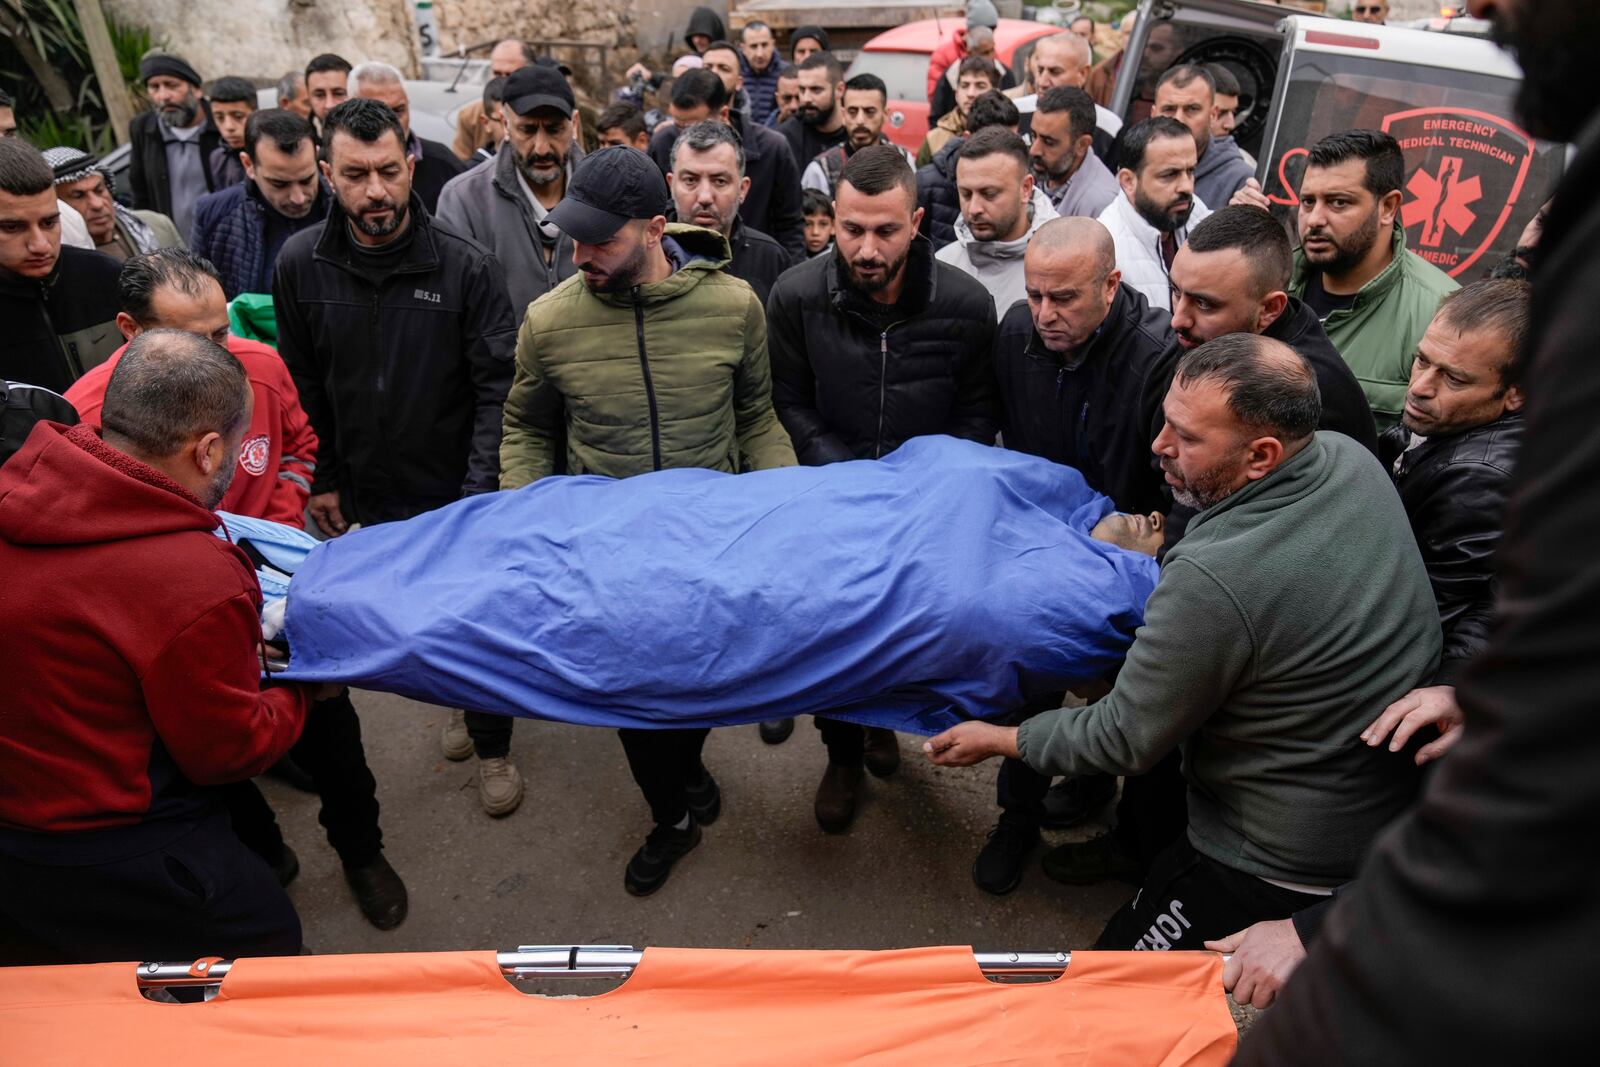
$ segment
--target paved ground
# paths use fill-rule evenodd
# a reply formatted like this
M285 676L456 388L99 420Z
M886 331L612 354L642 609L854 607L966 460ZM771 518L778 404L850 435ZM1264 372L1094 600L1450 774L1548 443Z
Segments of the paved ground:
M473 762L449 763L438 752L443 711L388 695L357 693L367 752L379 785L387 854L411 890L410 916L399 929L380 933L362 920L316 820L316 800L271 780L263 782L303 867L290 892L304 920L306 943L318 952L507 948L534 943L602 943L696 947L879 948L952 944L998 949L1054 950L1088 946L1131 888L1117 884L1078 890L1049 881L1035 865L1019 890L1004 898L990 897L971 884L970 864L996 814L993 798L995 765L961 771L931 767L915 749L921 740L903 737L903 770L888 781L869 779L868 796L851 834L832 838L818 831L810 806L825 754L808 719L779 747L765 746L753 727L717 730L707 742L706 761L724 789L724 812L662 890L643 901L625 894L622 869L648 828L647 814L612 731L531 721L518 722L512 751L528 787L520 810L504 820L489 820L478 807Z
M505 820L489 820L478 807L474 762L450 763L440 756L437 738L445 712L394 696L356 692L368 759L378 781L387 854L410 888L410 915L397 930L380 933L362 919L316 819L317 800L270 779L261 781L303 866L289 891L302 916L307 946L320 953L513 948L521 944L629 944L636 946L878 949L953 944L985 949L1054 950L1087 947L1133 888L1120 884L1075 889L1048 880L1034 862L1020 889L1005 898L992 897L973 886L969 867L995 817L994 764L970 769L934 768L921 757L918 738L902 736L903 769L887 782L868 778L867 799L850 834L831 838L817 829L810 805L826 756L808 719L779 747L763 745L754 726L713 731L705 760L723 787L724 812L660 892L641 901L623 891L622 868L649 828L647 813L613 731L533 721L518 721L512 751L528 786L522 807ZM539 990L565 994L599 992L605 983L557 983ZM1080 839L1104 827L1094 823L1071 832L1046 834L1047 844ZM1236 1022L1247 1028L1251 1012L1234 1008Z

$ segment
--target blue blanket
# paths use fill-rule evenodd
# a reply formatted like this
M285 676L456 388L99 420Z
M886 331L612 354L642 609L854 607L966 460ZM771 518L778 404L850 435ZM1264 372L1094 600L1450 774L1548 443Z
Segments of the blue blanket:
M701 470L672 470L619 481L590 476L549 478L519 491L473 497L407 521L363 529L311 549L289 587L290 678L338 681L443 705L601 726L668 727L732 725L814 712L928 735L963 719L1009 712L1029 696L1105 675L1125 655L1157 577L1156 561L1090 539L1086 534L1112 507L1077 472L1033 457L946 438L922 438L881 460L731 475Z

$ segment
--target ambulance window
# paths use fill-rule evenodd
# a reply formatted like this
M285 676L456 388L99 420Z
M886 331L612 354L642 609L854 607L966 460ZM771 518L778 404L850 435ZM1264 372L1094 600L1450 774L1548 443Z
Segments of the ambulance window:
M1402 210L1408 247L1463 283L1484 276L1554 190L1564 165L1564 147L1530 138L1516 122L1512 103L1518 84L1503 77L1303 51L1294 58L1273 144L1268 148L1266 192L1290 222L1307 147L1331 133L1358 128L1382 129L1397 137L1406 157L1406 192Z

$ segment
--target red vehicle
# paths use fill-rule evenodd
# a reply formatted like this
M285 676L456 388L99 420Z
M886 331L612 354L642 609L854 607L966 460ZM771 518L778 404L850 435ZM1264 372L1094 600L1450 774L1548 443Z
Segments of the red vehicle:
M931 53L965 26L963 18L915 20L884 32L868 41L847 70L847 77L869 72L883 79L888 89L886 135L897 144L915 153L928 132L930 120L926 86ZM997 58L1014 71L1018 82L1024 80L1018 65L1031 53L1031 43L1041 37L1062 32L1062 27L1026 20L1000 19L995 31Z

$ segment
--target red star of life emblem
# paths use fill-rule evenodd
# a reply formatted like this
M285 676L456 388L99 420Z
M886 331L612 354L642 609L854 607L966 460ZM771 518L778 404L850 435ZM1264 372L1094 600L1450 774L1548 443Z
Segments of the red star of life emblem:
M1402 207L1402 222L1406 229L1421 223L1420 243L1426 247L1439 247L1444 241L1447 230L1459 235L1465 234L1477 219L1477 213L1469 207L1483 197L1480 177L1462 178L1463 158L1459 156L1445 156L1440 161L1437 174L1429 174L1425 168L1413 173L1406 190L1415 198Z

